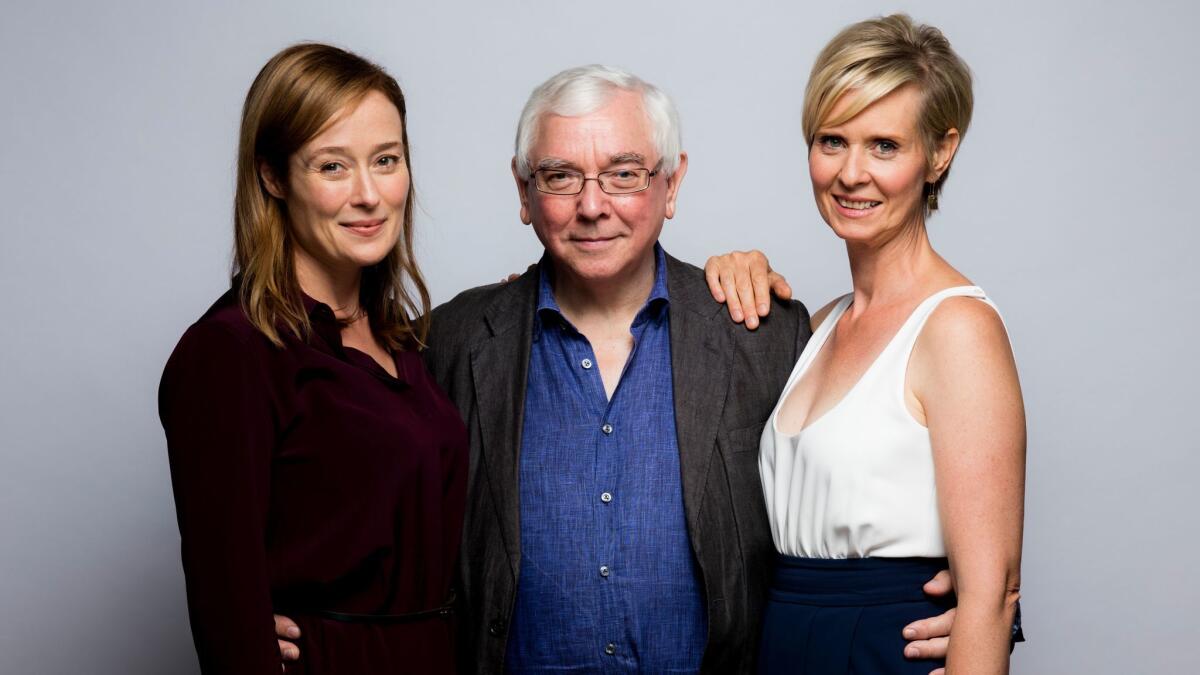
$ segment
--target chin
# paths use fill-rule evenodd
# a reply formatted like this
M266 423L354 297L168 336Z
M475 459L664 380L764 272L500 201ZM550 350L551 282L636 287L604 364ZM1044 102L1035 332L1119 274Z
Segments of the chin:
M385 260L392 249L393 248L389 247L385 249L366 251L355 251L343 257L348 263L360 268L367 268L378 264Z

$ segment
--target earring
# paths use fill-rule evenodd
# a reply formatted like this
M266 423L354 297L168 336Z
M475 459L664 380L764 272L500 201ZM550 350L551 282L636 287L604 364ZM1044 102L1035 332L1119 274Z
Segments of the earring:
M936 184L932 183L927 183L926 186L927 192L926 196L927 204L928 211L934 211L938 209L938 198L936 190Z

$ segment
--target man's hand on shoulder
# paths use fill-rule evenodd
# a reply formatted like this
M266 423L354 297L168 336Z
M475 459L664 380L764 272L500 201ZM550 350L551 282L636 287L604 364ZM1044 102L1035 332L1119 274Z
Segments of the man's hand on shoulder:
M732 320L737 323L744 323L747 329L754 330L759 326L760 318L769 315L772 293L780 299L789 300L792 296L792 289L784 277L770 268L769 261L760 250L734 251L723 255L710 257L704 267L705 277L714 300L725 303Z

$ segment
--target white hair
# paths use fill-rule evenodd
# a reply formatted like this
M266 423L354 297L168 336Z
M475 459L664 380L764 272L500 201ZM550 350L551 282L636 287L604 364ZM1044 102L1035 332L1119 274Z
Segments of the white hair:
M515 154L518 176L527 181L532 174L529 153L537 138L542 117L547 114L575 117L588 114L602 107L619 91L635 92L641 95L642 106L652 129L654 146L659 154L659 169L667 176L671 176L679 166L681 143L679 115L673 102L665 92L625 70L610 66L596 64L567 69L549 78L532 92L521 114L516 133Z

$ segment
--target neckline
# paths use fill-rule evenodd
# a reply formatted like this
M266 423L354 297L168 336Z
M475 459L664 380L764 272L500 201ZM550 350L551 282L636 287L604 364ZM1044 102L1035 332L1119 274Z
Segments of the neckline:
M789 438L798 438L843 406L845 402L853 396L860 386L873 372L882 358L893 346L898 338L926 305L933 301L962 290L982 292L981 288L975 285L959 285L945 288L935 292L918 303L854 383L837 402L814 419L806 419L802 428L795 432L787 433L780 430L778 423L779 411L825 345L840 319L853 303L853 293L849 293L842 297L818 330L821 334L810 357L805 360L811 340L802 354L800 363L780 398L772 417L771 425L775 434Z

